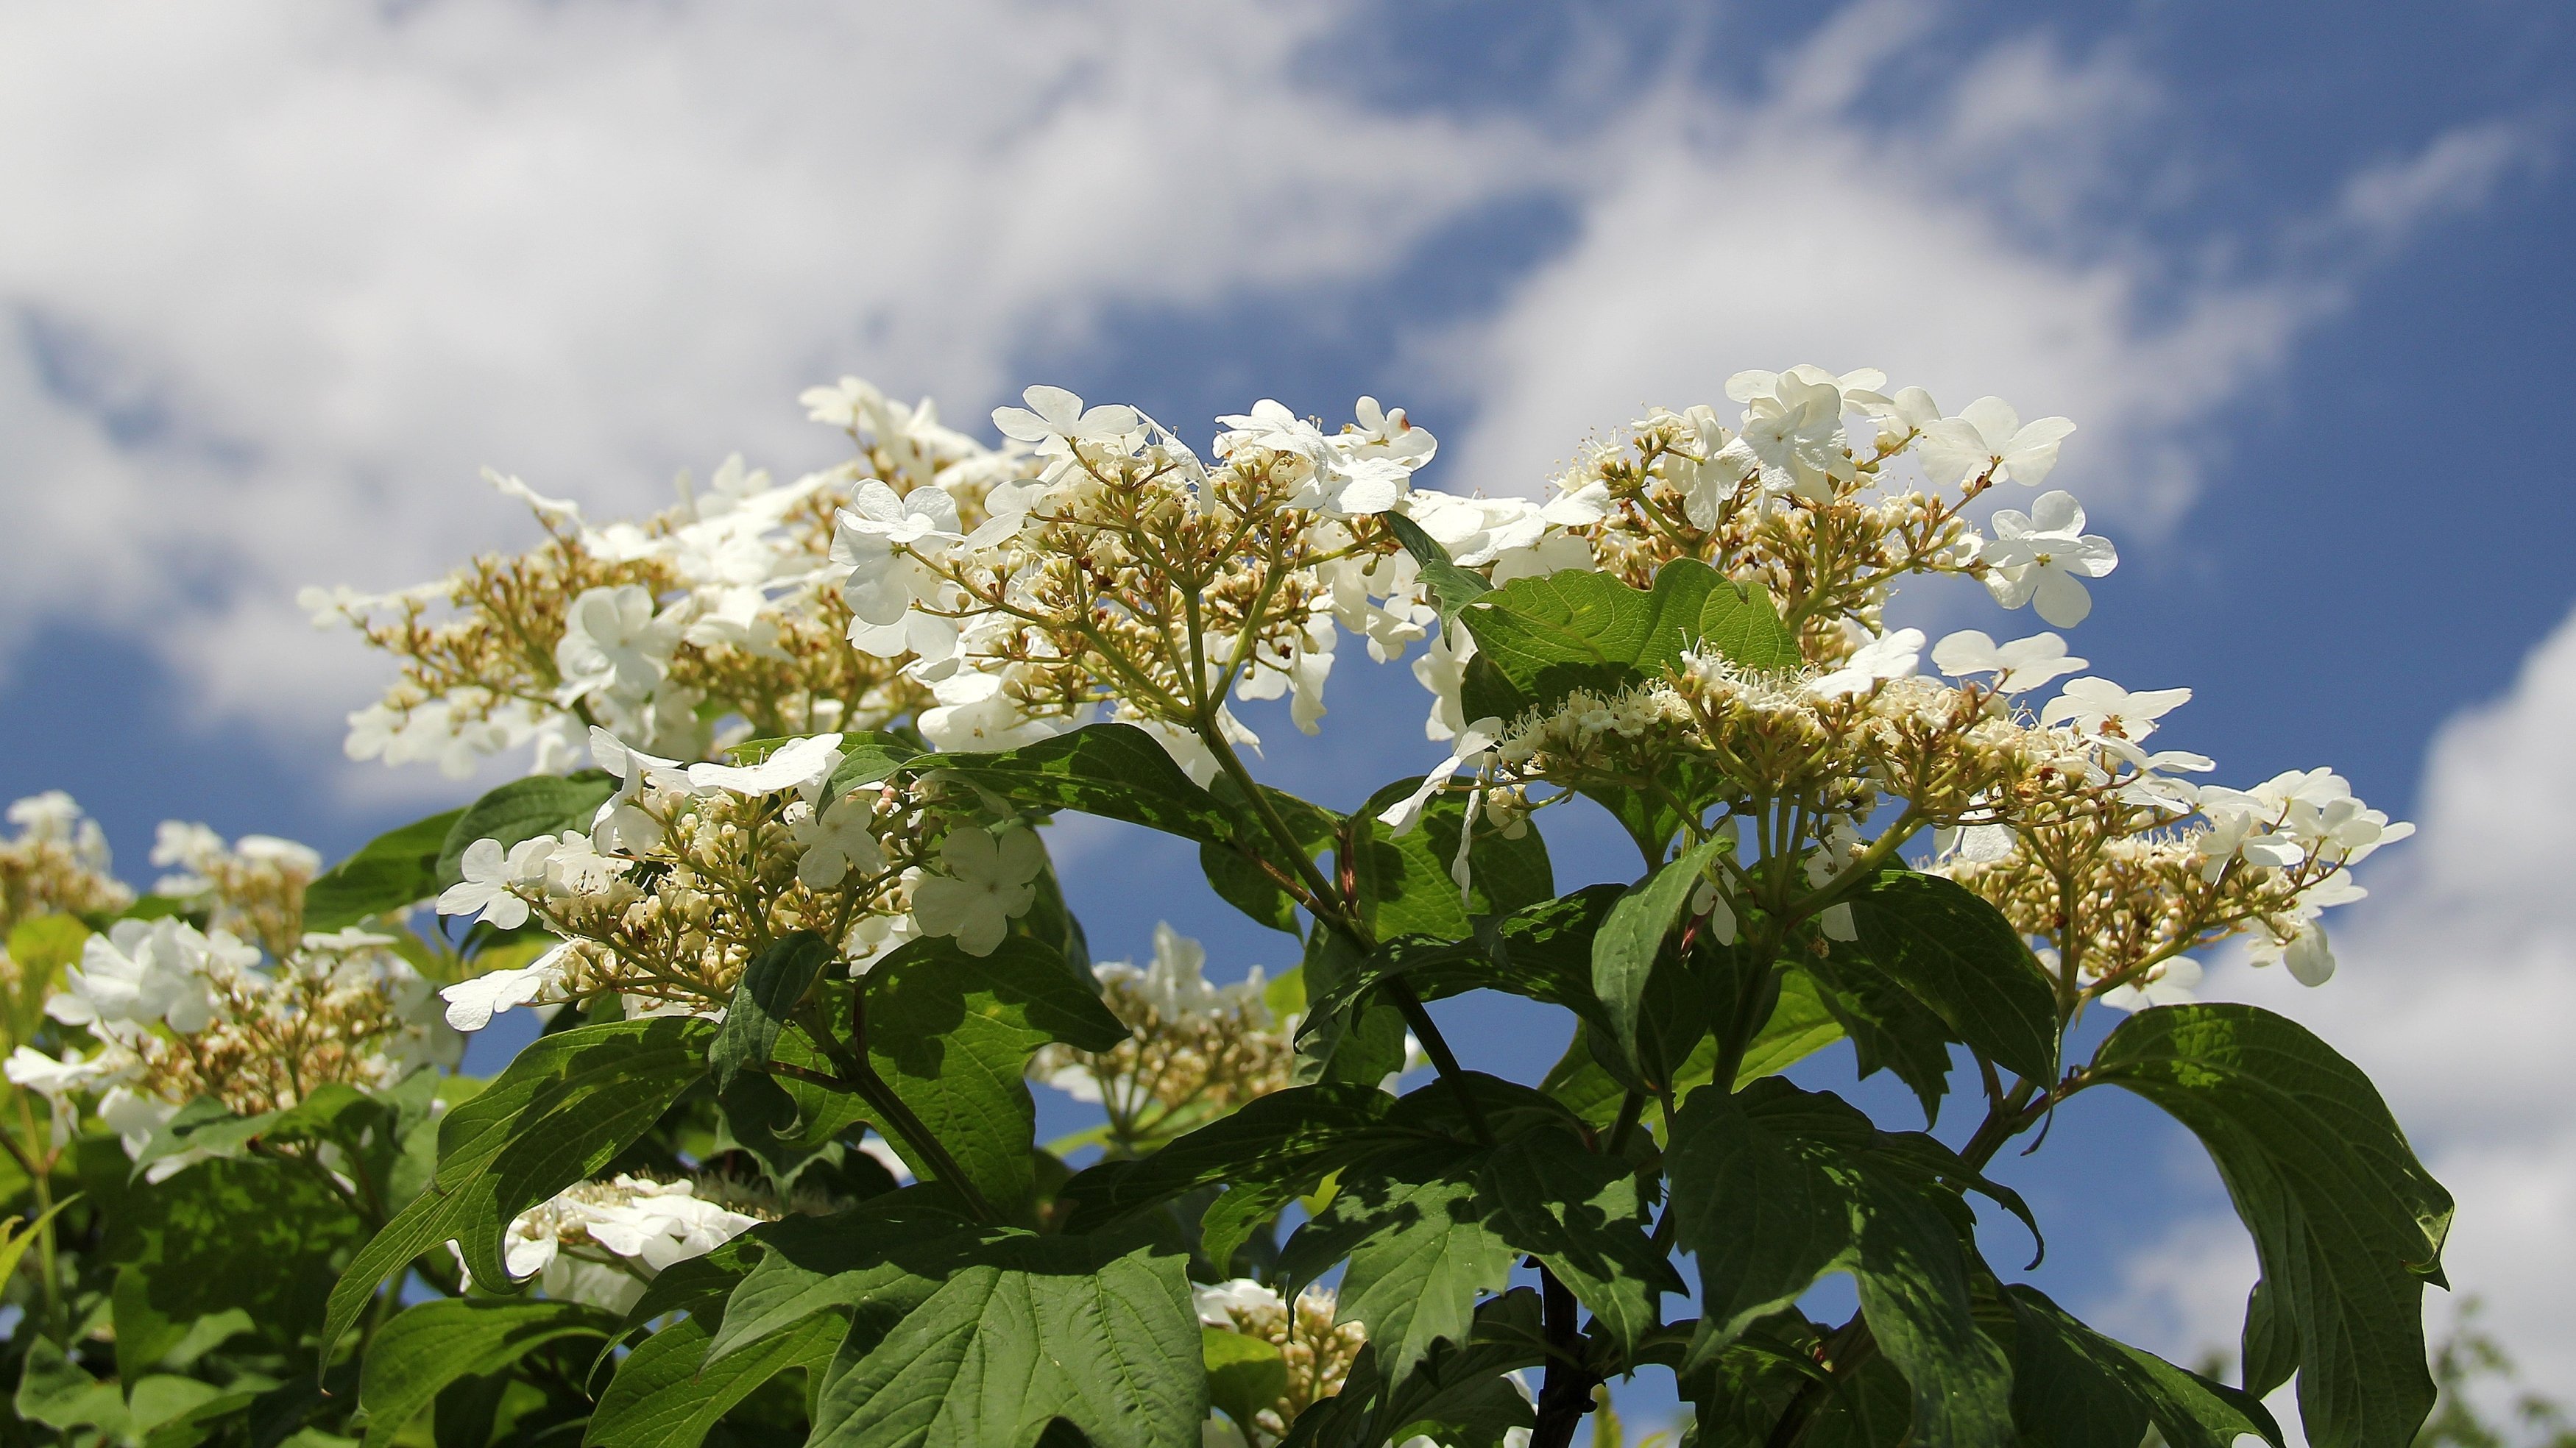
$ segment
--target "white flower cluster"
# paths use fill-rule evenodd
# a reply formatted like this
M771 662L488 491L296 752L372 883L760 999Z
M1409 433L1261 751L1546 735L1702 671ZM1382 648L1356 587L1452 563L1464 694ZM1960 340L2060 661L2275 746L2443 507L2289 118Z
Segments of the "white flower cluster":
M1168 922L1157 922L1152 960L1142 968L1125 961L1098 962L1092 969L1116 1004L1145 1007L1144 1030L1175 1037L1230 1028L1293 1037L1296 1020L1275 1020L1266 998L1268 980L1261 966L1253 966L1243 981L1221 987L1205 979L1206 951L1202 943L1175 930ZM1086 1054L1056 1049L1032 1067L1035 1078L1081 1102L1102 1104L1112 1092L1135 1097L1111 1103L1124 1115L1135 1115L1157 1083L1136 1072L1118 1073L1105 1080L1098 1063Z
M88 1034L96 1049L68 1046L58 1058L21 1044L5 1062L6 1079L49 1100L57 1144L68 1139L88 1096L88 1108L137 1157L181 1107L203 1096L249 1112L287 1107L325 1081L384 1088L422 1068L455 1066L463 1041L441 1022L430 984L393 950L393 937L353 931L306 935L285 958L272 961L222 928L202 931L178 917L118 920L107 934L91 936L45 1007L48 1017ZM149 1170L155 1181L205 1157L195 1150L156 1159Z
M514 1218L503 1236L503 1262L514 1280L536 1277L546 1296L622 1312L632 1307L652 1278L676 1263L702 1256L773 1216L752 1215L700 1197L695 1183L685 1180L667 1182L621 1174L609 1181L580 1183Z

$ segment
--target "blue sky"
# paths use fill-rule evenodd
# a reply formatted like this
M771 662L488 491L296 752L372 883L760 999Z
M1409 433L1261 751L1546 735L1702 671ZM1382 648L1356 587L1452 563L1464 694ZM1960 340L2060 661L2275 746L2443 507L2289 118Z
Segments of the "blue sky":
M29 221L0 237L0 492L13 522L0 544L0 793L67 787L102 820L135 877L161 817L295 836L335 855L467 788L338 760L336 723L376 677L344 640L304 633L289 600L300 582L394 586L528 534L473 479L486 461L611 510L643 511L735 446L782 472L828 460L834 438L797 420L795 387L854 370L970 421L1028 380L1139 403L1188 433L1262 395L1335 417L1362 391L1405 405L1445 440L1436 487L1530 492L1588 427L1711 398L1738 367L1885 365L1955 406L1984 390L2082 423L2059 473L2123 550L2075 647L2123 684L2199 691L2168 732L2238 782L2331 762L2370 800L2429 823L2344 940L2345 975L2297 1008L2386 1078L2429 1153L2516 1206L2463 1216L2461 1258L2542 1380L2576 1389L2576 1333L2556 1310L2576 1266L2541 1230L2576 1205L2576 1144L2545 1120L2570 1072L2544 1044L2482 1069L2483 1117L2408 1060L2477 1046L2477 1034L2426 1035L2425 972L2497 1015L2565 1002L2576 914L2520 863L2569 845L2576 804L2547 734L2576 662L2543 647L2576 605L2571 477L2569 74L2576 20L2552 4L2031 6L1901 3L1822 8L1437 4L1105 11L993 1L941 18L836 6L751 20L710 8L428 4L324 18L261 7L146 32L130 10L1 11L0 171ZM2231 1330L2223 1198L2184 1140L2140 1107L2085 1100L2015 1175L2052 1229L2047 1284L2180 1354ZM1220 973L1292 953L1197 890L1188 855L1082 829L1058 845L1103 953L1142 952L1157 917L1207 937ZM1343 802L1431 760L1410 678L1345 664L1321 740L1261 721L1279 780ZM1469 1055L1534 1072L1559 1048L1508 1005L1448 1007ZM1595 833L1560 840L1561 882L1629 868ZM1920 600L1928 622L1998 628L1977 599Z

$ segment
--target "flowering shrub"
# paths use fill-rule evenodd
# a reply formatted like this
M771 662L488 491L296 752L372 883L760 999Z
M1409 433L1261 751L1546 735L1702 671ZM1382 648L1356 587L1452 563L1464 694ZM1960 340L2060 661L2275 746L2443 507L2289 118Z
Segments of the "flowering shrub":
M349 754L470 772L508 754L526 775L322 868L302 846L169 825L154 859L179 871L138 899L66 798L22 801L0 863L7 932L11 1185L37 1223L11 1233L21 1425L83 1443L571 1441L638 1448L800 1437L821 1445L1565 1445L1619 1379L1669 1373L1700 1445L2282 1442L2259 1398L2295 1375L2309 1442L2404 1445L2433 1403L2420 1319L2451 1209L2366 1079L2308 1031L2256 1008L2192 1003L2197 955L2226 940L2316 986L2334 970L2322 913L2359 895L2352 867L2406 833L2323 769L2221 788L2207 758L2149 744L2189 694L2092 677L2061 636L1890 629L1883 611L1904 579L1950 574L2071 628L2118 557L2051 477L2072 424L1805 367L1730 378L1731 410L1652 411L1527 501L1418 487L1437 444L1402 411L1364 398L1338 432L1261 401L1199 451L1141 411L1031 387L990 447L853 379L804 399L857 447L846 465L784 485L735 463L646 522L598 522L507 477L544 541L401 594L309 597L392 661L392 686L350 721ZM2110 1340L1989 1262L2042 1226L1987 1165L2074 1095L2108 1086L2162 1106L2209 1146L2261 1258L2235 1387ZM1073 812L1190 840L1217 895L1303 946L1295 969L1214 986L1199 946L1164 927L1148 966L1093 962L1042 831ZM1447 759L1343 812L1261 783L1238 701L1285 699L1292 727L1315 732L1340 650L1412 661ZM1426 1002L1494 990L1561 1008L1572 1042L1537 1083L1462 1070ZM1946 1137L1898 1129L1781 1073L1844 1038L1864 1075L1890 1070L1936 1124L1957 1086L1976 1121ZM1561 809L1605 811L1637 846L1637 879L1558 891L1539 821ZM543 1030L490 1081L455 1074L462 1038L522 1010ZM1102 1108L1097 1130L1039 1147L1030 1079ZM1858 1287L1848 1321L1812 1320L1809 1288L1836 1273ZM2073 1033L2098 1011L2126 1014L2087 1055Z

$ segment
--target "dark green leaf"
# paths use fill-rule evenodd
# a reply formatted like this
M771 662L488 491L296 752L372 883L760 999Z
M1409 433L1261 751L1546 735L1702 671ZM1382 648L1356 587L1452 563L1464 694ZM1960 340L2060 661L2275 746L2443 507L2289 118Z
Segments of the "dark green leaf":
M1592 941L1592 985L1611 1031L1609 1039L1625 1067L1652 1085L1664 1084L1697 1039L1700 1031L1685 1031L1687 1042L1664 1037L1659 1044L1680 1047L1661 1060L1647 1061L1640 1051L1641 1023L1645 1021L1648 986L1659 960L1669 957L1664 942L1684 915L1713 861L1732 844L1725 836L1715 836L1690 849L1618 898ZM1646 1022L1646 1034L1656 1034L1654 1022ZM1705 1014L1697 1024L1705 1030Z
M1765 672L1793 671L1805 663L1794 633L1783 623L1768 592L1758 585L1730 583L1707 592L1697 626L1701 644L1721 654L1743 669Z
M1660 1294L1687 1290L1663 1252L1653 1247L1633 1168L1624 1160L1585 1151L1574 1138L1557 1132L1535 1131L1512 1137L1495 1150L1477 1174L1477 1191L1494 1229L1514 1251L1538 1256L1627 1351L1632 1353L1640 1336L1660 1323Z
M1953 881L1908 870L1885 870L1850 898L1861 949L1872 966L1888 975L1941 1017L1963 1042L2015 1073L2044 1083L2054 1078L2057 1048L2057 1015L2054 991L2019 934L1995 906Z
M1377 1152L1423 1140L1389 1125L1397 1101L1371 1084L1329 1082L1291 1088L1256 1099L1238 1111L1184 1135L1141 1162L1109 1163L1077 1175L1058 1196L1073 1205L1065 1229L1085 1234L1207 1186L1228 1182L1236 1193L1273 1183L1286 1187L1285 1200L1310 1190L1333 1172Z
M932 1202L930 1189L916 1187L825 1217L791 1217L753 1229L746 1235L763 1249L756 1264L730 1292L707 1356L710 1365L790 1330L819 1313L834 1313L846 1333L855 1319L861 1346L871 1345L908 1312L926 1300L944 1278L970 1261L974 1250L994 1235Z
M1257 1414L1272 1407L1287 1389L1287 1365L1278 1347L1263 1338L1215 1328L1201 1328L1202 1361L1207 1376L1212 1404L1235 1421L1247 1442L1252 1441Z
M1465 1343L1438 1342L1416 1370L1391 1386L1380 1372L1374 1345L1364 1346L1353 1361L1341 1393L1313 1404L1295 1423L1282 1448L1377 1448L1421 1435L1457 1448L1501 1448L1510 1430L1534 1425L1530 1405L1504 1374L1539 1365L1546 1358L1538 1293L1521 1287L1485 1302L1477 1311Z
M927 937L907 943L874 967L866 978L869 1058L874 1067L956 1158L974 1188L1005 1213L1026 1209L1036 1188L1031 1163L1036 1112L1024 1078L1029 1059L1042 1046L1055 1041L1092 1051L1109 1050L1130 1036L1126 1027L1064 968L1058 953L1030 939L1005 939L988 957L969 956L947 937ZM913 1159L900 1135L890 1138L919 1176L936 1177L936 1164Z
M1913 1387L1913 1434L1930 1448L2008 1441L2010 1372L2001 1352L1975 1325L1967 1265L1956 1227L1928 1189L1919 1142L1890 1149L1866 1117L1830 1093L1806 1093L1777 1078L1765 1078L1732 1097L1713 1091L1698 1092L1677 1116L1667 1157L1680 1245L1698 1258L1706 1317L1695 1355L1714 1353L1757 1320L1792 1304L1822 1273L1845 1270L1856 1278L1862 1311L1880 1348Z
M718 1363L707 1358L708 1330L692 1317L663 1326L625 1357L595 1410L582 1439L585 1448L697 1448L717 1421L772 1377L795 1368L818 1377L830 1363L848 1329L845 1320L825 1312Z
M882 782L907 765L921 758L921 751L900 736L879 732L845 732L839 746L844 758L829 777L826 794L836 799L857 788Z
M2249 1296L2241 1337L2242 1387L2260 1398L2291 1379L2297 1368L2299 1344L2295 1328L2278 1306L2278 1296L2259 1279Z
M1413 934L1439 940L1460 940L1470 935L1472 917L1505 915L1548 898L1553 892L1552 873L1542 838L1534 828L1517 840L1504 839L1487 825L1477 835L1470 854L1470 884L1463 896L1451 873L1464 823L1465 800L1454 794L1433 798L1415 829L1400 837L1376 816L1388 807L1412 794L1419 777L1392 782L1372 796L1353 821L1367 825L1349 867L1359 888L1361 914L1378 940Z
M1570 570L1542 577L1516 580L1469 603L1460 615L1485 658L1529 704L1546 708L1578 688L1603 695L1664 673L1698 637L1701 613L1719 580L1705 565L1684 558L1659 571L1652 592L1641 592L1604 573Z
M245 1312L260 1335L277 1346L292 1347L317 1326L331 1285L335 1255L353 1249L367 1235L364 1223L318 1174L293 1163L269 1158L202 1162L148 1189L139 1189L110 1215L106 1257L121 1265L114 1295L121 1327L130 1323L143 1333L146 1316L169 1325L169 1335L129 1365L122 1358L133 1351L120 1342L121 1366L147 1367L176 1345L192 1324L227 1311Z
M304 895L304 929L327 933L352 926L365 919L387 914L435 895L441 890L440 859L447 836L466 811L459 809L428 817L375 838L356 852L310 882Z
M397 1275L416 1257L451 1239L457 1241L480 1287L508 1291L511 1281L500 1259L500 1235L518 1213L598 1171L648 1129L679 1094L703 1075L703 1052L714 1027L696 1018L662 1017L590 1025L538 1038L480 1093L449 1111L438 1123L438 1163L433 1184L361 1248L332 1291L323 1336L323 1358L387 1278Z
M1052 1419L1063 1418L1098 1448L1161 1448L1197 1442L1209 1406L1195 1314L1180 1257L1140 1249L1109 1258L1093 1240L1027 1238L992 1262L981 1262L952 1274L876 1346L837 1375L823 1393L810 1443L816 1448L1024 1448L1036 1441Z
M1252 835L1240 813L1191 781L1159 743L1133 725L1094 724L1013 751L942 754L917 762L1018 806L1048 810L1070 810L1121 820L1207 843L1230 847Z
M1464 1344L1478 1296L1505 1287L1517 1254L1485 1218L1473 1179L1480 1150L1465 1146L1414 1151L1362 1173L1347 1172L1331 1202L1288 1240L1279 1267L1291 1293L1347 1257L1338 1298L1338 1320L1364 1322L1378 1362L1387 1375L1400 1381L1439 1339Z
M499 1371L545 1344L576 1336L604 1336L616 1326L613 1314L576 1302L443 1299L412 1305L384 1325L369 1342L360 1384L360 1405L367 1417L365 1448L382 1448L445 1387L463 1378Z
M2277 1424L2256 1399L2096 1333L2033 1288L2017 1284L2001 1289L2015 1319L2013 1418L2027 1448L2137 1448L2151 1423L2169 1448L2232 1448L2242 1434L2258 1435L2276 1447L2284 1442Z
M588 829L600 805L616 792L618 782L602 770L588 769L567 776L535 775L503 784L482 796L455 818L441 846L437 865L440 885L456 884L462 877L460 861L465 849L480 839L492 838L505 849L538 835Z
M1293 934L1298 933L1296 907L1290 894L1267 872L1237 849L1203 843L1199 851L1203 870L1217 894L1262 924ZM1309 862L1329 850L1342 822L1342 816L1290 794L1263 786L1263 793L1273 811L1297 840L1300 852ZM1252 812L1240 789L1229 776L1218 775L1211 790L1223 802ZM1282 852L1265 832L1261 850L1294 876L1293 862L1278 858Z
M1806 976L1820 1003L1854 1044L1858 1069L1863 1080L1881 1069L1890 1070L1917 1094L1928 1123L1937 1123L1938 1109L1948 1089L1953 1031L1931 1008L1853 950L1838 950L1832 957L1804 959L1797 972Z
M1494 589L1487 579L1458 566L1444 548L1408 517L1391 511L1378 516L1417 563L1425 584L1430 588L1445 627L1452 623L1461 607Z
M2091 1073L2157 1103L2202 1139L2254 1240L2275 1321L2252 1341L2287 1333L2297 1340L2300 1414L2309 1439L2323 1448L2403 1448L2435 1400L2422 1334L2421 1287L2438 1276L2438 1257L2453 1211L2450 1197L2417 1162L2398 1125L2365 1075L2302 1026L2257 1007L2209 1004L2156 1008L2135 1014L2102 1044Z
M779 938L747 964L729 1003L726 1016L709 1049L708 1060L721 1090L730 1087L741 1072L762 1070L768 1063L789 1015L838 953L830 941L811 931L798 930Z

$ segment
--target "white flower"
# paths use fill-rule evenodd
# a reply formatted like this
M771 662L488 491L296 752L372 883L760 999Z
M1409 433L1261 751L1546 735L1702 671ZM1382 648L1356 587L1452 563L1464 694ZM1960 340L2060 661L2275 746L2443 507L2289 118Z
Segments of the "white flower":
M1992 471L1994 480L2038 486L2055 465L2061 440L2077 428L2065 417L2052 416L2021 424L2014 409L1997 397L1987 396L1970 403L1958 417L1938 420L1923 427L1917 449L1928 475L1940 486L1950 487Z
M817 789L841 762L840 733L826 733L789 741L755 764L740 767L704 762L689 765L686 776L692 789L703 792L721 788L746 797L756 797L790 789Z
M109 1065L95 1059L87 1059L76 1049L67 1048L61 1060L48 1056L23 1044L15 1049L0 1070L10 1084L59 1100L72 1092L87 1089L105 1079L111 1073Z
M1140 416L1133 408L1121 405L1105 405L1086 409L1080 397L1065 389L1037 384L1024 390L1023 398L1028 408L997 407L991 415L995 426L1003 435L1020 441L1041 444L1050 439L1114 443L1140 431Z
M1465 725L1462 695L1464 669L1477 653L1473 638L1465 629L1444 628L1441 634L1430 642L1423 657L1415 661L1411 668L1418 682L1434 696L1434 703L1425 723L1425 737L1435 741L1453 738Z
M758 1224L760 1219L695 1198L690 1182L663 1185L638 1182L636 1194L624 1205L604 1204L593 1208L586 1226L590 1239L618 1256L638 1259L656 1274L682 1260L702 1256Z
M567 611L565 631L555 648L556 664L565 681L560 694L567 700L594 692L610 690L639 698L655 691L667 673L671 657L686 626L686 608L677 606L656 614L652 594L641 585L589 588L576 597Z
M689 785L685 769L675 760L655 756L627 746L608 730L595 725L588 731L592 759L599 768L620 780L620 789L600 806L593 819L592 834L595 849L647 851L658 845L663 833L661 825L636 802L645 787L687 789Z
M2016 695L2087 667L2089 660L2068 655L2065 641L2057 634L2045 632L1999 645L1983 631L1967 630L1946 635L1933 649L1934 664L1953 678L1988 672L1997 675L1996 686L2003 693Z
M2196 999L2194 992L2204 976L2203 967L2195 960L2185 955L2164 963L2144 983L2126 983L2104 992L2099 999L2105 1006L2125 1012L2132 1012L2154 1006L2188 1004Z
M849 506L837 514L831 561L851 570L842 590L855 618L879 627L900 623L914 604L936 586L937 580L916 555L937 556L964 539L954 499L942 488L926 485L900 497L882 481L868 480L855 489Z
M2108 538L2083 533L2085 512L2071 494L2056 489L2035 499L2031 515L2009 509L1997 510L1991 521L1995 536L1984 544L1981 556L1996 568L1986 579L1990 593L2007 609L2034 602L2041 617L2056 627L2074 627L2090 613L2090 596L2079 577L2105 577L2117 567L2117 552Z
M20 827L24 838L44 840L70 840L81 819L81 810L69 793L59 790L49 790L36 795L20 798L8 806L6 817L9 822Z
M937 705L922 712L917 721L922 735L936 749L949 752L1012 749L1057 735L1086 722L1082 716L1030 716L1005 690L1005 681L999 674L962 671L932 685Z
M1834 381L1811 382L1786 374L1776 377L1774 391L1751 396L1739 436L1722 451L1720 457L1749 457L1758 468L1765 488L1772 493L1788 493L1817 504L1831 501L1834 482L1855 476L1843 422L1844 400Z
M2185 688L2131 692L2109 680L2090 676L2071 680L2042 711L2041 722L2045 728L2071 722L2080 733L2096 736L2112 734L2133 741L2143 740L2155 731L2155 721L2192 698L2192 690Z
M1192 1285L1193 1308L1203 1325L1230 1331L1236 1328L1234 1312L1252 1313L1286 1308L1285 1300L1279 1292L1255 1279L1236 1279L1214 1286Z
M971 955L986 956L1002 941L1011 919L1025 913L1035 901L1034 882L1046 865L1045 851L1034 832L1014 826L997 838L980 827L953 826L942 839L939 853L945 874L924 874L913 888L913 914L926 934L955 936L960 949Z
M814 818L795 821L789 828L802 852L798 862L798 879L811 889L826 889L838 885L853 869L866 874L883 865L882 849L870 829L874 821L874 808L868 795L853 795L834 801Z
M127 1022L146 1026L164 1020L174 1030L187 1035L206 1029L217 1016L212 980L257 965L259 952L220 930L205 935L175 917L117 921L106 936L92 935L85 941L80 965L65 970L64 990L47 1001L47 1014L69 1025Z
M556 849L542 857L543 883L548 894L556 898L577 898L602 893L635 862L628 859L599 852L591 838L577 831L565 831Z
M1402 407L1383 409L1375 398L1362 395L1354 406L1355 423L1346 426L1337 442L1353 451L1379 454L1413 469L1432 460L1438 444L1429 431L1411 423Z
M461 881L442 892L435 905L439 915L478 915L499 930L513 930L527 923L530 908L512 887L542 878L544 862L559 844L552 835L540 835L518 842L505 853L497 839L485 838L471 843L460 859Z
M571 947L569 943L558 945L526 966L490 972L441 989L439 996L447 1002L444 1018L448 1026L460 1032L475 1032L487 1027L496 1013L533 1002L560 986L571 961Z
M1446 785L1457 770L1484 756L1503 732L1503 720L1489 715L1474 722L1459 734L1456 745L1450 758L1427 774L1411 796L1388 807L1377 816L1379 821L1390 826L1399 838L1417 827L1430 799Z
M1805 689L1810 696L1820 698L1844 697L1867 692L1882 681L1910 676L1917 668L1925 636L1920 629L1906 628L1874 639L1851 654L1838 669L1810 682Z

